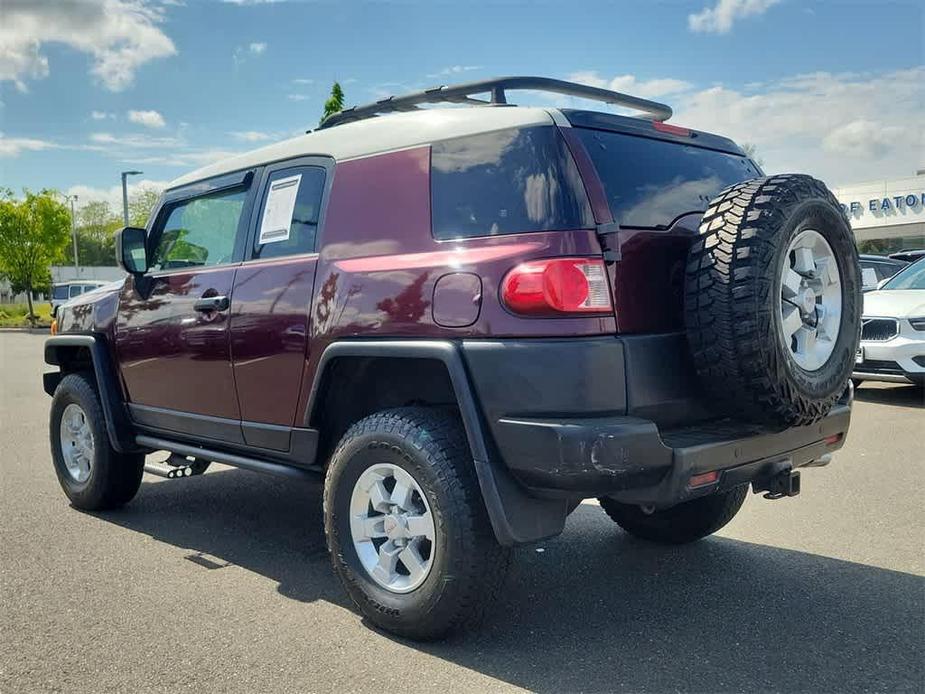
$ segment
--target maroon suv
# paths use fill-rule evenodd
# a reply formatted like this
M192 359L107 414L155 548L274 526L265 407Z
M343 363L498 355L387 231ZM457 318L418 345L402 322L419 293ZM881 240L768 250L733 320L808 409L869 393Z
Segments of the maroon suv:
M374 623L408 637L431 638L474 622L503 582L512 546L554 536L581 499L595 498L624 531L656 542L685 543L717 531L739 511L749 487L774 499L799 493L799 468L824 465L844 441L850 419L850 377L859 336L860 274L850 226L826 186L804 174L766 177L738 146L726 138L667 124L668 106L609 91L541 78L505 78L391 98L331 116L317 131L201 169L170 184L145 229L125 228L117 238L117 258L128 274L123 283L78 297L58 310L58 335L47 340L45 389L52 397L50 439L56 474L74 507L95 511L120 506L136 495L144 471L170 478L202 473L211 462L288 476L323 475L325 529L333 566L360 611ZM642 113L638 118L584 110L514 107L505 97L513 89L542 90L594 99ZM144 463L154 450L170 454L162 463ZM439 101L476 107L419 108Z

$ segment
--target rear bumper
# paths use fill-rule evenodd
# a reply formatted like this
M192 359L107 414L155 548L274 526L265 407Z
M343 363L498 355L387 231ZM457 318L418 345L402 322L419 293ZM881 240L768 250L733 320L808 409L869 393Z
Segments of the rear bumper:
M595 338L558 340L468 341L462 346L471 376L499 458L519 482L538 496L594 497L607 495L624 502L667 507L698 496L761 479L784 469L826 464L830 453L842 446L850 421L851 389L827 417L813 425L776 431L717 417L702 399L690 365L683 337L668 335L643 338ZM692 486L690 477L715 471L717 480Z
M630 417L570 420L503 419L500 423L499 447L505 452L505 462L518 480L535 491L567 493L577 496L609 496L623 502L667 507L700 496L772 476L782 470L828 463L830 453L842 447L850 421L850 405L840 403L823 420L813 425L776 432L763 430L727 420L716 420L683 429L660 431L653 422ZM691 478L716 471L716 480L692 487Z

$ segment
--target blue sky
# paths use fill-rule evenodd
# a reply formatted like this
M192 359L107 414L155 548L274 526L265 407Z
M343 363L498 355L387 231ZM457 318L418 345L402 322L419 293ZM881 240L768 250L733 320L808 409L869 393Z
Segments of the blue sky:
M768 170L804 170L835 185L889 176L908 176L925 166L925 2L799 2L795 0L707 0L652 2L317 2L82 0L3 0L0 22L0 186L58 189L113 200L121 169L143 169L141 180L156 186L212 160L296 134L315 125L332 80L341 80L349 103L366 102L390 93L503 74L534 74L577 79L664 100L675 107L677 123L715 131L756 144Z

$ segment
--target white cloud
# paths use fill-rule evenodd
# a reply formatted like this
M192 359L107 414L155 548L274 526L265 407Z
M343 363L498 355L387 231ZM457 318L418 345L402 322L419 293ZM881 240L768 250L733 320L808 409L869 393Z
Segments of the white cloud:
M113 119L116 117L114 113L107 112L94 110L91 113L91 118L94 120L100 120Z
M218 161L239 155L242 152L219 149L192 149L190 150L181 150L160 154L144 156L130 153L121 155L117 158L123 162L135 165L157 165L181 167L188 169L201 167Z
M95 133L90 136L91 142L100 145L106 145L132 148L137 149L160 148L170 148L182 146L186 143L177 138L169 136L152 136L144 134L115 135L108 133Z
M150 128L156 129L165 127L166 123L162 115L158 112L154 110L129 110L128 115L129 121Z
M904 126L894 125L883 125L877 122L863 119L859 119L838 127L831 131L823 140L823 146L826 150L835 154L848 157L876 159L888 154L891 148L909 131Z
M32 138L9 138L0 132L0 157L15 157L24 151L39 151L58 148L57 144L49 141Z
M466 65L456 65L452 66L446 67L437 72L427 75L428 78L440 77L445 76L458 75L463 73L482 69L482 66Z
M87 203L100 201L108 203L113 211L122 212L122 193L121 182L107 188L79 185L73 185L65 191L67 195L76 195L81 206ZM145 190L153 190L159 193L167 187L168 182L155 180L145 179L140 180L129 178L127 186L128 193L130 197L137 192Z
M268 133L257 131L235 131L228 134L236 140L247 142L259 142L269 140L273 137Z
M687 81L670 78L661 78L640 81L633 75L622 75L609 79L602 78L597 72L589 71L583 71L570 74L567 80L647 98L653 98L682 92L689 89L693 86Z
M276 4L281 2L285 2L287 0L220 0L226 4L231 4L240 6L253 5Z
M232 56L233 63L236 68L247 61L250 57L258 57L262 55L266 52L268 44L264 42L252 42L245 46L237 46L234 50Z
M761 15L781 0L718 0L715 6L703 8L700 12L688 15L688 22L690 30L697 32L724 34L729 32L736 21L745 17Z
M313 84L315 80L304 78L296 78L292 80L294 84L305 85Z
M80 2L62 2L55 0L3 0L3 20L0 24L0 81L11 81L20 92L27 89L26 80L46 78L51 70L48 57L42 53L42 47L49 43L62 43L78 51L89 54L93 60L91 72L108 90L121 91L132 84L136 70L148 61L176 54L174 43L157 26L163 21L163 8L140 0L84 0Z
M681 124L725 135L737 141L754 143L769 172L804 171L820 177L833 185L910 174L921 167L925 143L925 123L920 115L925 111L925 65L915 68L884 73L854 74L812 73L765 83L760 93L746 93L719 85L685 95L677 104L675 121Z
M821 178L831 185L908 175L925 165L925 119L925 65L908 69L876 73L806 73L735 88L719 84L703 88L673 78L641 80L630 74L608 79L593 72L573 73L568 79L641 96L654 97L671 96L667 100L676 113L671 122L726 136L739 143L753 143L768 172L806 172ZM590 107L601 111L601 103Z
M306 101L309 97L303 94L292 93L287 95L287 99L294 101Z

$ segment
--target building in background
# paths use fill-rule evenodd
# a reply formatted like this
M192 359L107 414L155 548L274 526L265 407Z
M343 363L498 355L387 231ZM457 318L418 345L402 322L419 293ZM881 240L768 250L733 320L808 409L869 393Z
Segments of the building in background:
M857 184L832 190L847 213L854 230L859 250L863 253L886 254L906 249L925 249L925 171L916 176Z

